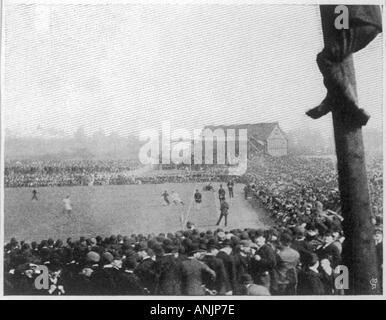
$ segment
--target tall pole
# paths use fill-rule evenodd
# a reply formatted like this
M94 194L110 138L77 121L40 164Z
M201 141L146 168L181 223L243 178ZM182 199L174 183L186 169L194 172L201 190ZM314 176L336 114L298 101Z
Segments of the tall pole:
M373 238L374 230L371 220L370 201L366 170L364 148L361 128L347 123L344 119L344 115L339 112L333 112L333 123L336 149L339 186L341 201L342 213L344 218L343 225L344 234L346 238L343 244L343 264L348 267L349 273L349 285L348 294L376 294L380 294L380 279L378 275L376 251Z
M332 114L337 160L338 177L342 211L344 220L342 225L345 237L342 255L344 265L349 269L349 283L348 294L363 295L380 294L380 279L378 274L376 250L373 238L374 232L374 227L371 222L371 212L369 191L367 178L364 148L362 135L361 124L353 119L351 111L355 111L343 106L343 101L339 95L339 91L331 91L330 93L335 104L331 110ZM322 20L322 25L325 47L331 39L336 39L337 31L334 25L334 15L326 12L331 9L326 6L321 6ZM354 64L352 54L349 54L341 63L342 73L356 95L356 85Z

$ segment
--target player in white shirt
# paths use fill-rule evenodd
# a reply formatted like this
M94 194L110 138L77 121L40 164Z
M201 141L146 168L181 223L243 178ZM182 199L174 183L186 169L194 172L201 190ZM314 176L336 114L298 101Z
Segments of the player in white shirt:
M66 214L71 214L72 210L71 200L70 199L70 195L67 195L65 199L63 199L64 207L63 213L64 212Z
M173 203L173 204L178 205L176 204L180 204L184 205L184 203L181 199L178 193L174 191L172 191L171 194L171 199Z

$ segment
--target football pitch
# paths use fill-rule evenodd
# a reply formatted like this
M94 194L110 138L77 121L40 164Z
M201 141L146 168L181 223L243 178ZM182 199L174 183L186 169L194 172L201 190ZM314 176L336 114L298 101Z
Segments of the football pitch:
M32 201L32 188L6 188L4 205L5 241L15 236L18 240L33 241L38 241L49 238L64 240L69 237L76 239L80 236L90 237L98 235L107 236L120 234L124 235L174 232L183 228L187 221L192 221L199 230L215 229L219 213L219 206L217 194L218 184L214 184L216 192L203 191L203 183L167 183L163 184L89 186L61 187L46 187L36 188L38 201ZM269 222L263 209L252 206L244 197L242 193L243 185L235 185L235 198L227 200L230 205L227 229L240 228L262 228ZM174 205L164 206L161 195L166 189L170 195L173 190L178 192L185 205ZM196 210L193 201L194 189L199 189L202 194L203 201L200 210ZM71 215L63 213L63 199L69 194L73 209ZM219 227L224 228L224 220Z

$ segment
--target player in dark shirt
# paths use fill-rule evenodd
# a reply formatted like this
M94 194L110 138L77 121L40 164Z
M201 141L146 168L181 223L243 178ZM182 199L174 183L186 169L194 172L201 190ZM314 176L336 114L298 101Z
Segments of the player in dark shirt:
M164 205L170 205L169 196L168 192L165 190L161 196L162 196L164 201Z
M37 191L35 188L32 192L33 195L31 200L36 200L37 201L38 200L37 195Z
M225 228L227 225L227 217L229 213L229 205L225 200L221 200L220 211L220 215L218 220L216 224L217 225L219 225L223 217L224 217L225 221Z
M202 195L197 188L196 191L194 195L195 204L196 210L200 210L202 199Z
M234 183L231 179L230 182L229 180L227 184L229 195L229 197L232 198L234 197L233 189L234 187Z
M218 191L220 203L222 200L225 200L225 196L226 192L223 188L221 184L220 187Z

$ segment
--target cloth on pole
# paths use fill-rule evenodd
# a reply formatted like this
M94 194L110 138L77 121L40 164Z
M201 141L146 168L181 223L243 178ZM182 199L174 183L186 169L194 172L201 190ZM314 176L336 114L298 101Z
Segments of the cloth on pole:
M324 84L327 90L327 95L320 105L307 111L306 114L312 118L316 119L321 117L331 111L339 109L347 115L347 121L353 121L361 125L365 125L370 117L364 110L358 107L358 102L355 81L355 76L351 74L352 64L351 55L367 46L382 30L382 19L380 7L375 5L349 5L345 6L348 11L348 28L337 28L335 22L339 15L335 11L337 5L321 5L320 8L322 25L324 40L324 49L318 54L317 59L318 66L324 78Z

